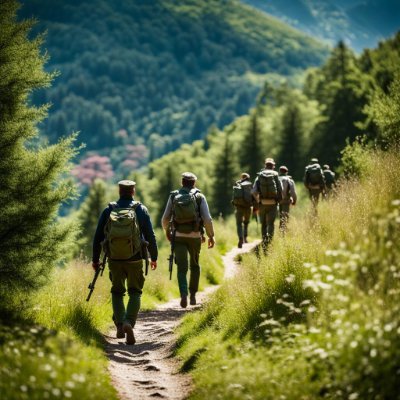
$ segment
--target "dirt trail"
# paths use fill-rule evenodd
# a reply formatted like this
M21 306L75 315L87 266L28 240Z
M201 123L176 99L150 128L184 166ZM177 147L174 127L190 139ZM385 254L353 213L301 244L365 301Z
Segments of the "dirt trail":
M179 373L179 360L173 357L172 353L176 338L174 332L182 317L186 313L199 308L206 299L217 287L208 287L205 291L196 294L198 305L182 309L179 305L179 299L175 299L158 307L152 311L141 311L134 331L137 344L133 346L125 345L124 340L114 338L115 328L105 338L107 342L106 347L106 352L109 359L109 369L112 379L121 399L126 400L139 400L155 398L166 399L186 399L191 389L191 377L187 374ZM225 280L233 277L237 268L235 258L238 254L250 251L257 243L245 244L242 249L233 249L223 257L225 268Z

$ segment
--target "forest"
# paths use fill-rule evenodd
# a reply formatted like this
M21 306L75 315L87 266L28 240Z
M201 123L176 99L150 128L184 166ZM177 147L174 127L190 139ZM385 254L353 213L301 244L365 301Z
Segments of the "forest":
M146 389L149 398L165 396L176 377L187 379L185 385L173 387L176 399L214 399L399 399L400 321L399 315L400 273L400 177L400 32L357 55L341 40L327 54L324 46L302 66L302 80L265 80L250 100L252 107L232 116L232 121L207 125L202 135L189 137L157 155L146 164L138 159L145 152L150 136L124 142L104 142L82 149L78 125L45 140L41 130L64 107L48 105L50 93L56 93L58 74L49 64L48 43L63 37L42 34L41 25L22 16L17 0L0 1L0 198L3 204L0 231L0 395L1 399L115 399L128 395L139 398L135 390ZM123 177L136 181L135 199L146 205L154 226L158 247L158 268L147 273L136 330L138 341L134 346L109 340L115 332L112 316L109 271L99 277L91 302L85 301L93 274L91 258L94 231L104 207L119 196L111 158L121 150L133 155ZM170 192L180 186L181 172L192 171L198 176L197 185L208 200L215 230L215 247L201 249L200 291L205 295L200 304L184 309L179 304L177 263L170 281L167 260L172 248L159 223ZM277 232L267 250L256 246L261 235L255 220L249 224L249 250L237 253L237 238L231 187L244 170L254 179L263 166L265 157L274 157L278 165L286 164L298 187L298 203L292 210L287 232ZM241 28L233 38L258 42L265 19L257 12L249 26L243 19L233 20L232 8L220 9L221 3L237 5L234 1L201 3L190 0L180 3L162 1L152 4L189 18L202 19L211 9L219 11L221 20L235 22ZM331 166L338 178L334 196L320 203L316 213L301 182L305 166L312 156ZM86 2L60 2L58 8L42 8L44 20L51 15L61 27L76 5L84 13ZM115 22L129 16L129 4L144 15L157 9L143 1L115 5L121 12ZM305 37L304 47L289 41L299 52L288 52L286 57L302 58L316 42ZM129 377L126 391L110 372L114 364ZM79 63L72 42L56 56ZM269 71L261 54L248 48L247 57L257 57L261 75ZM237 271L229 278L224 277L229 253ZM167 374L157 364L172 361L175 369ZM92 11L102 14L111 8L106 1ZM292 74L291 67L283 67L278 73ZM159 325L174 320L166 332ZM83 197L79 179L88 193ZM147 357L142 366L136 357ZM105 138L93 133L99 143ZM152 380L142 379L146 371ZM237 11L250 12L239 5Z
M141 166L178 147L183 143L203 138L212 123L221 128L249 110L266 76L276 80L281 76L296 76L306 67L319 65L328 53L326 46L276 20L236 1L196 0L186 2L184 7L173 1L158 0L149 2L134 0L119 2L110 2L103 0L77 1L63 1L24 0L19 15L23 18L38 18L34 32L48 31L44 47L50 55L46 69L59 72L51 87L34 93L35 104L52 103L50 117L41 123L41 132L52 143L69 132L79 131L78 141L87 145L80 157L96 155L108 156L113 167L120 174L126 174L132 165ZM145 151L138 152L127 150L126 146L145 146Z

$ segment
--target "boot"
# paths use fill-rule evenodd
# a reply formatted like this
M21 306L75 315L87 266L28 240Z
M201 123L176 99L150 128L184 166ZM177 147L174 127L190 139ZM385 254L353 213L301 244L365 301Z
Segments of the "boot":
M126 344L131 345L135 344L135 339L132 326L128 323L124 323L123 326L123 330L126 335Z
M191 293L190 296L190 305L196 305L196 300L195 293Z
M244 243L248 243L247 238L247 236L245 236L244 239Z
M121 323L117 323L116 326L117 331L116 332L116 338L122 339L120 338L125 338L125 334L123 328L123 324Z
M187 295L182 295L181 298L180 305L182 308L186 308L187 306Z
M238 247L238 248L242 248L243 242L243 238L239 238Z

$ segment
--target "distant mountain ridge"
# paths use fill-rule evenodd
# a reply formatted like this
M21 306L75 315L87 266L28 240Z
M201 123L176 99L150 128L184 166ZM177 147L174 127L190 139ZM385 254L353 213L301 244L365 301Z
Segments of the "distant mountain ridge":
M276 17L294 27L332 43L343 39L350 47L359 52L366 47L370 48L375 47L378 41L391 36L400 29L400 1L395 0L277 0L242 0L242 2L264 11Z
M42 124L42 130L52 141L74 130L81 131L80 140L87 144L87 150L110 155L114 166L128 157L126 145L146 145L152 160L184 143L203 137L211 123L221 127L231 122L236 116L244 114L253 103L262 82L252 78L265 74L277 74L289 76L307 67L320 64L327 54L327 48L312 38L286 25L235 0L189 0L178 2L171 0L125 0L121 2L102 0L24 0L20 16L38 18L37 31L48 30L45 46L50 56L49 69L58 69L61 74L51 88L36 95L35 102L52 102L49 119ZM138 164L148 161L144 155Z

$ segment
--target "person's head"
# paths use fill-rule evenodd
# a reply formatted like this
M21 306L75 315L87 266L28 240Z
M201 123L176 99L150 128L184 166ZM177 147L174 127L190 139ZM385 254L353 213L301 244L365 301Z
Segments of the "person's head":
M322 167L326 170L330 170L330 166L326 164Z
M315 164L319 163L319 162L318 158L311 158L310 161L311 164Z
M196 175L190 172L185 172L181 174L182 180L182 186L185 187L191 188L194 187L197 179Z
M135 193L135 188L136 182L129 180L123 180L118 182L119 190L119 194L122 198L122 196L128 197L127 196L133 197Z
M274 169L275 167L275 163L273 159L274 158L266 158L265 161L265 167L268 169Z
M246 180L250 179L250 175L247 173L243 172L242 174L241 172L241 180Z
M280 166L279 171L280 174L283 175L287 175L288 172L288 168L285 166Z

